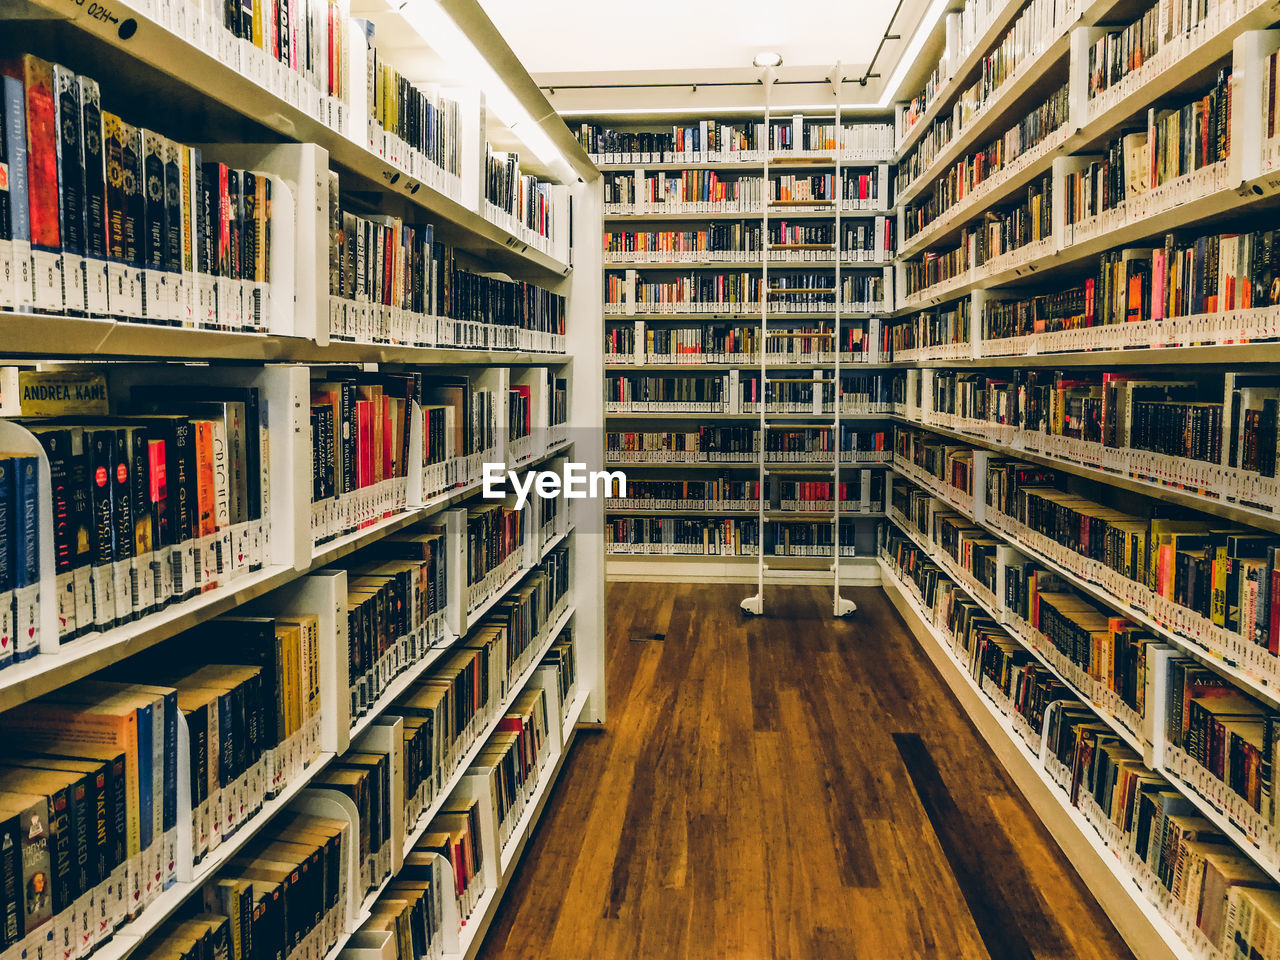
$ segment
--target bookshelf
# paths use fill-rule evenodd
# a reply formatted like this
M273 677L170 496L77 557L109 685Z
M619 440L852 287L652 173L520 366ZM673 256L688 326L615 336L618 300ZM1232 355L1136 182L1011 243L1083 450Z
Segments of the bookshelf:
M871 316L879 332L871 354L840 356L845 372L883 376L883 391L861 415L882 416L892 439L882 500L863 519L877 525L878 581L1139 957L1224 957L1221 925L1205 931L1125 823L1129 810L1089 774L1073 780L1069 735L1092 723L1085 741L1116 756L1095 768L1161 797L1158 812L1197 819L1206 838L1242 855L1254 880L1270 888L1280 877L1270 805L1206 757L1169 715L1189 676L1233 698L1261 750L1269 750L1277 683L1275 647L1242 636L1222 599L1216 622L1206 594L1185 586L1195 550L1224 551L1227 534L1274 546L1277 527L1269 434L1278 364L1269 223L1275 211L1274 106L1266 97L1280 43L1279 18L1265 3L1211 3L1187 12L1152 6L1141 58L1125 61L1146 10L1105 1L1053 3L965 4L938 19L901 87L915 97L894 104L882 204L894 222L888 302L849 317ZM647 534L611 545L610 576L644 577L636 553L660 556L665 574L731 579L748 557L718 555L698 542L698 524L739 523L750 516L741 476L694 449L680 422L749 416L732 398L757 357L728 345L760 315L750 295L698 312L685 302L645 304L659 257L671 274L755 270L760 253L692 250L681 232L752 222L758 157L697 152L711 131L689 116L639 121L605 117L577 131L607 177L605 232L674 230L673 242L606 248L606 385L610 428L652 431L657 437L614 455L640 486L617 512L639 524L657 515L695 523L674 549ZM1179 517L1205 541L1170 549L1167 585L1153 586L1117 571L1118 561L1052 539L1045 514L1009 515L994 500L1014 465L1050 491L1038 497L1131 531ZM1087 624L1107 635L1103 651L1138 642L1146 678L1138 685L1118 662L1106 669L1068 639ZM679 196L686 182L724 184L726 201L656 210L631 197ZM690 356L646 349L652 331L695 325L721 326L691 341ZM1168 125L1199 116L1206 135L1200 151L1175 158ZM683 371L725 387L680 389L658 405L631 402ZM1042 623L1026 604L1031 572L1048 585ZM806 374L832 362L812 343L794 358ZM662 152L661 136L693 138L680 163ZM1045 701L1020 701L1010 679L1030 676ZM1254 614L1275 556L1260 559ZM1148 401L1182 411L1157 427ZM665 195L654 190L659 172L683 181ZM1173 284L1191 278L1218 271L1203 290ZM833 214L815 209L801 223L814 226ZM1231 725L1207 707L1202 722ZM1095 306L1115 296L1109 314Z
M1089 60L1132 40L1124 30L1146 11L1103 2L1043 8L1029 61L960 122L956 107L1005 32L1032 5L998 4L987 27L969 28L978 7L949 15L937 71L919 99L897 107L899 161L939 134L928 162L899 165L895 193L900 219L895 310L887 321L888 361L902 371L886 527L879 548L884 589L1038 813L1139 957L1225 956L1222 926L1201 927L1190 906L1159 875L1160 854L1142 846L1091 771L1077 792L1061 730L1096 729L1101 771L1118 761L1160 800L1156 808L1198 819L1211 839L1241 853L1264 886L1277 880L1269 807L1209 772L1171 715L1191 670L1265 714L1276 706L1272 653L1199 610L1194 590L1134 581L1115 555L1083 554L1047 536L1038 514L1012 518L998 488L1016 471L1033 501L1043 493L1134 531L1178 517L1205 528L1267 538L1276 531L1269 477L1231 457L1241 418L1199 430L1173 455L1173 423L1152 439L1109 404L1095 408L1111 433L1093 440L1089 383L1129 398L1138 383L1195 383L1198 394L1163 392L1163 409L1194 403L1199 411L1252 409L1233 385L1276 376L1270 300L1227 298L1183 304L1159 286L1145 310L1126 282L1171 233L1170 249L1200 234L1248 234L1272 210L1266 132L1270 106L1259 97L1275 41L1275 12L1256 4L1212 4L1167 35L1149 29L1140 68L1097 79ZM1098 185L1099 158L1130 132L1150 130L1185 102L1208 117L1229 96L1230 108L1214 128L1227 150L1190 158L1175 177L1150 162L1154 133L1132 158L1107 161L1136 177L1080 214L1081 189ZM1033 234L989 256L972 230L988 216L1000 221L1039 182L1049 187ZM1067 106L1023 149L975 174L981 145L1005 136L1057 90ZM1226 271L1252 292L1266 261L1249 255ZM1119 660L1104 669L1109 650L1138 649L1145 679L1136 683ZM1126 310L1118 323L1085 307L1115 289ZM960 263L921 286L907 275L950 255ZM1041 698L1021 699L1001 677L1034 677ZM1096 655L1072 645L1073 630L1108 636ZM1054 394L1047 422L1027 402ZM1185 572L1186 547L1173 547L1169 560ZM1107 263L1123 284L1102 287ZM1072 306L1053 296L1080 289ZM1168 277L1162 261L1149 277Z
M748 434L720 434L724 449L697 451L695 427L761 423L762 412L780 429L792 423L798 431L834 418L838 368L842 385L840 415L845 431L859 432L842 460L842 574L858 579L875 572L860 554L869 549L873 522L881 513L883 453L873 438L886 424L887 385L853 380L886 369L878 361L879 318L890 305L894 224L889 200L891 132L886 125L843 122L835 109L828 115L753 117L720 122L674 117L665 129L656 117L615 134L607 118L583 124L579 131L605 175L606 389L610 460L627 468L629 484L644 491L679 476L700 488L677 497L621 501L610 515L609 576L648 577L675 569L697 577L755 580L761 478ZM765 528L785 531L786 547L765 546L766 562L779 576L815 580L821 553L831 558L834 548L825 540L790 542L796 524L830 529L830 469L814 451L807 479L801 462L783 462L781 450L767 465ZM810 510L783 509L780 485L824 481L825 497L810 489ZM628 451L638 431L669 434L682 453ZM704 485L741 487L734 512L697 495ZM751 400L760 382L762 346L778 393L766 406ZM718 537L710 526L717 518L734 522ZM760 339L765 308L769 335ZM663 460L679 462L674 475Z
M230 740L243 764L201 797L209 757L197 751L197 714L156 700L155 787L126 765L164 828L81 893L85 902L25 931L22 946L45 958L149 956L208 906L212 888L282 837L295 842L320 821L340 824L343 888L298 942L308 955L333 959L365 942L361 927L394 876L358 890L361 811L331 783L370 749L401 772L406 758L392 730L409 697L439 680L467 650L493 664L494 694L452 742L456 750L425 807L406 795L384 794L385 862L399 868L506 722L506 714L532 694L546 704L545 753L535 792L495 859L482 903L440 935L447 953L473 957L582 724L605 723L602 553L600 500L567 500L555 512L497 504L509 535L494 566L472 526L483 505L479 463L490 456L514 470L563 470L567 459L602 462L602 346L598 320L600 175L475 3L447 1L432 40L457 33L484 67L472 79L429 50L418 19L389 4L309 4L295 11L315 33L330 31L329 55L291 48L292 64L266 52L275 3L244 5L254 25L237 38L221 17L186 3L95 6L25 3L4 13L15 39L5 53L33 55L97 82L102 109L130 124L157 124L179 167L253 172L227 229L246 231L230 267L202 262L197 238L183 263L179 232L155 241L164 258L99 262L67 232L56 248L21 246L5 205L0 247L0 434L6 451L33 459L39 559L27 615L6 582L0 632L30 624L29 656L0 668L0 722L12 730L107 684L168 677L195 638L251 621L276 623L276 652L297 635L302 679L311 690L297 726L269 747ZM155 518L174 516L163 495L166 449L167 425L138 426L139 391L162 391L158 413L224 437L233 452L226 480L214 472L210 495L228 496L228 516L162 541L158 519L146 553L107 559L130 599L100 619L76 623L80 568L61 567L53 531L62 475L26 386L80 376L103 388L102 408L64 407L62 423L110 423L140 456L144 438L158 461L129 464ZM271 694L247 673L229 673L222 698L286 697L283 660ZM186 186L163 223L209 236ZM348 440L324 432L326 406L371 433L350 432L351 474L343 473ZM368 99L364 82L375 61L402 100ZM271 207L248 207L253 181L271 189ZM374 620L377 597L396 597L398 615ZM190 561L196 585L166 582ZM202 647L224 660L230 634ZM398 68L442 83L402 84ZM26 61L19 61L15 87L22 107ZM85 910L90 899L104 911L99 929ZM511 106L542 120L520 127ZM73 201L61 194L54 206L70 219ZM83 569L94 600L98 564ZM57 272L57 286L38 280L42 266ZM430 541L431 558L405 556ZM118 285L95 289L95 271ZM125 876L138 894L125 905Z

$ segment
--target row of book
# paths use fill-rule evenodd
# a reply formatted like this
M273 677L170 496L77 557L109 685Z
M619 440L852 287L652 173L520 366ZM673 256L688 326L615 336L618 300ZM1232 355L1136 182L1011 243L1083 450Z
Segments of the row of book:
M312 512L313 539L319 544L345 532L363 527L405 508L414 405L421 397L422 379L411 375L355 375L340 370L311 380Z
M931 390L934 410L970 420L1006 426L1021 433L1070 438L1114 449L1144 451L1170 457L1218 464L1267 477L1276 476L1279 390L1269 375L1232 372L1194 376L1178 380L1141 374L1085 371L1068 374L1053 371L1025 370L1006 378L937 372Z
M361 897L376 889L380 892L348 947L357 952L368 949L408 957L439 956L475 911L479 895L495 881L494 865L551 754L553 723L562 724L576 693L573 635L568 624L552 637L543 579L536 573L526 588L455 645L430 674L418 680L395 701L370 729L316 779L316 786L344 794L356 808L357 881ZM551 676L519 687L520 679L537 664L540 649L548 653L542 664ZM402 864L393 877L394 849L403 851ZM498 849L488 845L492 826Z
M606 521L606 552L615 555L638 554L720 556L758 556L761 549L760 523L754 519L666 517L613 518ZM765 523L762 547L766 556L791 557L854 557L856 548L856 525L850 520L842 520L837 534L831 521L782 520Z
M766 288L760 273L744 272L731 274L703 272L675 275L669 273L626 276L615 273L605 274L605 304L607 312L618 313L633 305L637 312L669 312L680 306L683 312L759 312L762 292L768 291L771 312L835 312L837 291L833 274L799 274L774 270ZM850 271L842 275L839 290L842 309L869 312L884 309L886 286L883 271L878 270L862 273ZM650 280L648 276L662 276L662 280Z
M519 154L497 152L486 142L484 194L486 201L537 237L550 238L556 235L555 212L552 198L553 184L535 176L521 173Z
M787 331L786 335L762 337L759 326L738 326L727 324L661 327L645 324L637 336L636 323L614 323L607 327L605 337L605 357L611 362L634 363L638 352L644 363L698 363L758 362L761 342L766 346L766 353L777 358L775 362L801 362L808 356L810 362L831 362L838 347L843 362L859 363L869 356L874 346L870 322L865 320L843 321L837 336L829 329L807 327Z
M1052 175L1047 175L1029 184L1022 200L1009 208L989 211L982 219L962 229L955 248L942 253L928 252L919 260L904 263L904 276L908 295L922 292L935 285L962 275L971 269L984 266L999 257L1011 254L1028 245L1051 239L1053 235L1052 212Z
M294 6L279 0L252 0L246 3L207 10L198 4L176 3L155 11L162 26L216 52L221 59L259 77L266 88L299 87L297 97L316 119L425 180L428 165L438 173L457 178L461 165L461 111L459 103L432 85L413 82L393 66L378 49L373 22L352 17L342 3L313 1Z
M50 466L50 487L42 488L35 455L19 455L0 460L0 528L7 532L7 549L0 567L0 617L4 622L0 661L6 664L36 655L41 645L39 576L41 552L52 550L56 592L42 601L57 604L58 642L113 628L258 569L268 554L268 530L263 521L269 499L266 417L256 387L138 386L121 405L127 413L115 417L69 415L17 421L33 434ZM41 529L42 504L50 504L53 529Z
M1053 218L1052 175L1046 175L1028 184L1021 199L1012 207L989 211L980 225L973 228L971 233L973 248L972 261L977 266L981 266L996 258L1025 246L1051 238L1053 234Z
M1074 0L1032 0L1023 6L1019 15L1000 40L982 58L973 82L958 93L954 113L960 130L971 124L976 116L991 103L1024 68L1044 51L1045 47L1075 19L1076 7Z
M837 132L829 120L808 119L799 114L785 120L774 121L768 131L763 122L750 121L734 123L712 120L701 120L692 125L672 127L670 132L638 132L613 130L600 124L581 123L576 132L579 142L594 161L604 163L700 162L741 160L758 162L763 151L784 152L808 151L833 152L838 149L842 154L857 157L888 157L893 148L893 128L890 123L847 123Z
M749 413L758 411L762 399L770 413L798 413L831 411L836 395L836 380L820 371L814 371L812 378L768 380L763 391L758 372L734 369L725 373L697 376L651 375L632 374L606 377L605 400L616 412L643 411ZM869 408L890 403L884 378L841 373L839 395L843 409L851 407Z
M701 229L681 231L619 231L603 233L603 247L606 259L625 260L753 260L761 258L765 249L759 223L713 223ZM773 259L792 257L792 252L782 253L789 247L805 249L798 259L835 260L833 224L808 222L788 223L785 219L769 223L768 246ZM892 220L881 215L873 220L860 219L842 224L841 249L844 254L858 255L876 249L877 238L883 236L888 250L892 249Z
M1079 170L1064 175L1064 223L1077 224L1156 188L1227 160L1230 154L1231 73L1221 69L1213 86L1200 97L1171 108L1148 107L1145 129L1126 133L1107 142L1104 153Z
M976 122L984 110L1010 87L1006 86L1074 21L1076 14L1076 3L1072 0L1031 0L1003 36L981 60L978 74L970 85L959 92L950 109L939 114L909 153L904 156L897 169L897 182L900 190L928 170L940 153L967 127ZM1064 112L1055 127L1067 119Z
M1095 708L1080 701L1073 691L1051 674L909 539L886 529L880 553L923 606L927 617L949 639L957 656L998 711L1009 717L1012 729L1061 793L1060 801L1074 807L1109 846L1125 853L1118 862L1137 888L1188 942L1234 956L1265 942L1280 916L1280 892L1220 829L1202 815L1190 796L1191 786L1175 786L1162 772L1150 770L1122 735L1100 719ZM1198 696L1194 685L1177 693L1179 708L1185 695Z
M760 481L723 476L707 480L654 480L629 478L624 496L611 497L611 510L753 510L759 501ZM771 478L766 483L765 502L782 511L830 511L837 492L842 511L861 509L865 484L870 504L883 502L884 476L880 471L854 471L849 479L834 485L829 478L816 480Z
M152 129L144 129L103 108L98 82L28 53L1 62L0 159L9 170L0 193L0 308L113 317L161 324L255 330L265 329L270 316L273 234L290 235L277 218L293 207L288 186L275 174L216 161L219 150L185 146Z
M930 188L904 208L903 230L908 238L923 230L954 207L970 197L980 186L1011 166L1015 160L1046 141L1061 128L1068 118L1069 107L1068 86L1064 84L999 138L957 160L934 179ZM898 189L905 188L924 172L924 168L908 160L899 169Z
M182 910L183 915L165 922L143 944L138 954L147 960L174 957L183 960L248 960L253 957L290 956L295 950L304 955L321 956L334 947L346 925L348 912L346 867L354 844L349 821L289 811L275 819L270 837L256 837L205 885L197 902Z
M604 172L603 177L603 194L606 214L613 207L643 208L647 210L698 206L700 210L761 211L764 203L764 183L762 177L745 175L725 176L713 170L658 171L642 178L639 173Z
M1028 644L1074 685L1080 696L1104 709L1137 740L1152 739L1146 710L1155 666L1148 672L1154 651L1171 649L1150 631L1120 615L1101 608L1078 592L1063 578L1005 546L984 529L934 499L929 492L905 480L894 482L892 504L899 515L893 519L907 524L949 556L955 568L969 575L968 589L1021 640L1016 649Z
M396 676L424 657L430 649L448 641L444 620L449 597L448 544L443 524L428 522L397 533L339 561L347 576L347 672L350 697L349 716L353 724L371 710Z
M392 216L361 216L342 209L336 174L331 174L329 256L330 327L332 336L350 341L491 347L517 346L519 342L472 341L466 332L438 329L430 323L443 319L544 334L565 334L565 298L535 284L482 275L459 267L453 247L435 240L432 224L414 225Z
M983 336L989 340L1123 323L1176 318L1271 306L1280 302L1280 285L1272 279L1280 274L1277 263L1280 252L1269 229L1248 232L1199 235L1167 234L1161 248L1131 248L1102 254L1097 274L1055 293L1022 298L990 299L983 306Z
M624 459L623 455L649 455L645 458L662 463L661 454L670 455L672 464L688 460L723 460L751 462L757 459L760 449L759 429L754 426L723 427L703 427L692 432L635 431L607 431L605 448L611 459ZM777 462L831 462L836 443L831 426L786 429L775 429L768 432L765 442L766 459ZM842 462L859 459L850 455L868 455L867 460L883 460L889 442L883 430L860 430L848 423L841 423L839 437Z
M179 803L178 730L186 728L190 741L191 850L185 856L199 858L239 830L262 804L300 774L319 749L319 662L314 618L269 621L219 638L219 663L205 663L203 648L174 643L129 665L127 680L87 679L5 714L4 776L7 780L5 901L4 944L43 954L48 941L65 957L84 953L105 942L122 923L136 916L177 880Z
M1275 537L1223 522L1189 516L1164 517L1118 509L1083 495L1065 492L1060 479L1050 470L1030 470L1018 461L1000 459L987 464L987 506L1027 530L1118 575L1123 580L1145 588L1141 603L1157 608L1163 600L1196 616L1197 622L1220 629L1250 645L1262 647L1274 654L1280 649L1280 608L1271 603L1277 547ZM1112 488L1101 488L1093 496L1104 496Z
M346 948L356 954L366 950L409 960L440 958L478 906L479 896L495 882L492 867L499 851L488 846L486 824L493 824L500 849L505 846L551 755L553 721L563 723L576 689L572 632L568 627L552 642L543 664L549 677L510 695L510 680L497 678L504 658L500 636L475 643L395 703L395 715L384 716L314 780L322 792L306 795L299 809L277 815L267 833L256 838L207 881L200 895L148 940L146 957L179 956L184 960L325 955L349 925L348 869L354 860L360 890L367 890L391 872L391 844L405 844L407 828L396 834L392 823L415 825L421 817L423 780L432 796L457 772L464 774L405 851L399 873L385 883ZM356 810L355 820L318 800L330 789L346 795ZM486 730L489 738L477 750L475 745ZM464 771L460 766L464 755L473 756ZM328 817L313 811L336 811Z
M760 259L764 248L760 223L737 222L733 223L711 223L700 229L681 231L632 231L604 232L603 237L603 249L607 259L642 259L642 257L626 257L618 255L657 254L659 259ZM785 242L786 232L784 224L773 230L772 243ZM713 254L732 254L733 256L710 256ZM827 243L831 243L828 226Z
M1089 84L1088 95L1090 100L1120 83L1124 78L1155 58L1164 50L1172 49L1171 45L1196 29L1208 16L1214 4L1201 0L1182 0L1171 4L1155 4L1120 29L1109 28L1090 45L1088 53Z
M605 525L606 554L706 555L721 556L756 556L759 552L759 522L754 519L712 519L673 517L608 518Z
M902 322L887 325L889 354L895 357L905 351L948 345L969 343L971 332L971 301L967 297L952 303L912 314Z

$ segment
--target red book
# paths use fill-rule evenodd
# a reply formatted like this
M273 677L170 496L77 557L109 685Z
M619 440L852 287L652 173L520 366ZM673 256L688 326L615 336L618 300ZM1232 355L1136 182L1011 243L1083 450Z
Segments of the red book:
M357 488L363 488L371 482L372 476L372 462L371 458L372 436L372 425L370 421L370 402L366 400L358 400L356 404L357 436L357 445L356 482Z
M31 242L34 247L57 250L61 248L57 159L58 155L58 141L52 65L30 54L25 54L18 58L0 62L0 73L19 80L24 84L26 106L27 174Z
M1280 653L1280 570L1272 570L1271 594L1269 612L1268 649L1273 654Z
M389 479L395 476L393 465L393 445L395 434L390 408L391 397L385 394L381 397L381 414L383 422L382 441L382 448L379 454L382 465L381 479Z

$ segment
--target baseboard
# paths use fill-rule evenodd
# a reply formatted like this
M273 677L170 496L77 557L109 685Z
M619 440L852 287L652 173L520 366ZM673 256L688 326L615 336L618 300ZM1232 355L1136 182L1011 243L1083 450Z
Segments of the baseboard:
M1112 866L1119 861L1097 835L1092 826L1068 802L1031 759L1034 755L1021 749L1015 733L1008 729L996 709L954 658L914 600L904 592L890 569L884 570L883 590L970 718L1033 809L1139 960L1170 960L1191 955L1180 939L1129 879Z
M709 583L757 583L758 567L756 558L681 556L607 557L606 566L606 580L614 582L686 582ZM880 564L875 558L859 557L842 561L840 575L842 585L853 587L877 586L881 584ZM798 585L829 585L833 581L830 569L775 569L766 570L766 583L771 584Z

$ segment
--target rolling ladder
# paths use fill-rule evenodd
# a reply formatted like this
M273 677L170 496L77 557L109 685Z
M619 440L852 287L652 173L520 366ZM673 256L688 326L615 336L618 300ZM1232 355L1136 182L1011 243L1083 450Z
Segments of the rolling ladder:
M822 204L807 200L774 201L764 200L762 220L763 261L761 287L758 464L758 547L757 592L740 603L744 613L763 616L766 576L770 569L766 552L770 477L789 472L783 464L768 462L768 434L777 429L830 429L834 449L831 462L804 463L803 473L829 475L831 484L831 551L832 614L836 617L850 616L856 609L854 602L840 595L841 451L841 356L840 325L842 293L841 286L841 139L842 133L840 103L841 67L837 64L831 78L835 102L836 148L834 154L834 235L831 247L834 251L834 316L830 330L804 334L780 330L772 335L769 330L770 297L826 291L795 288L769 289L769 269L775 247L770 238L770 208L801 209ZM835 365L832 381L815 372L806 378L794 374L771 378L768 345L771 337L781 339L799 337L818 339L820 356L830 354ZM832 411L829 421L817 414L809 421L769 418L770 384L813 383L817 411L824 410L826 383L832 383ZM772 128L770 104L773 71L771 67L764 78L765 102L763 177L766 191L769 183ZM827 244L787 244L784 249L827 249ZM829 166L831 159L814 157L810 162ZM793 159L787 166L801 166Z

